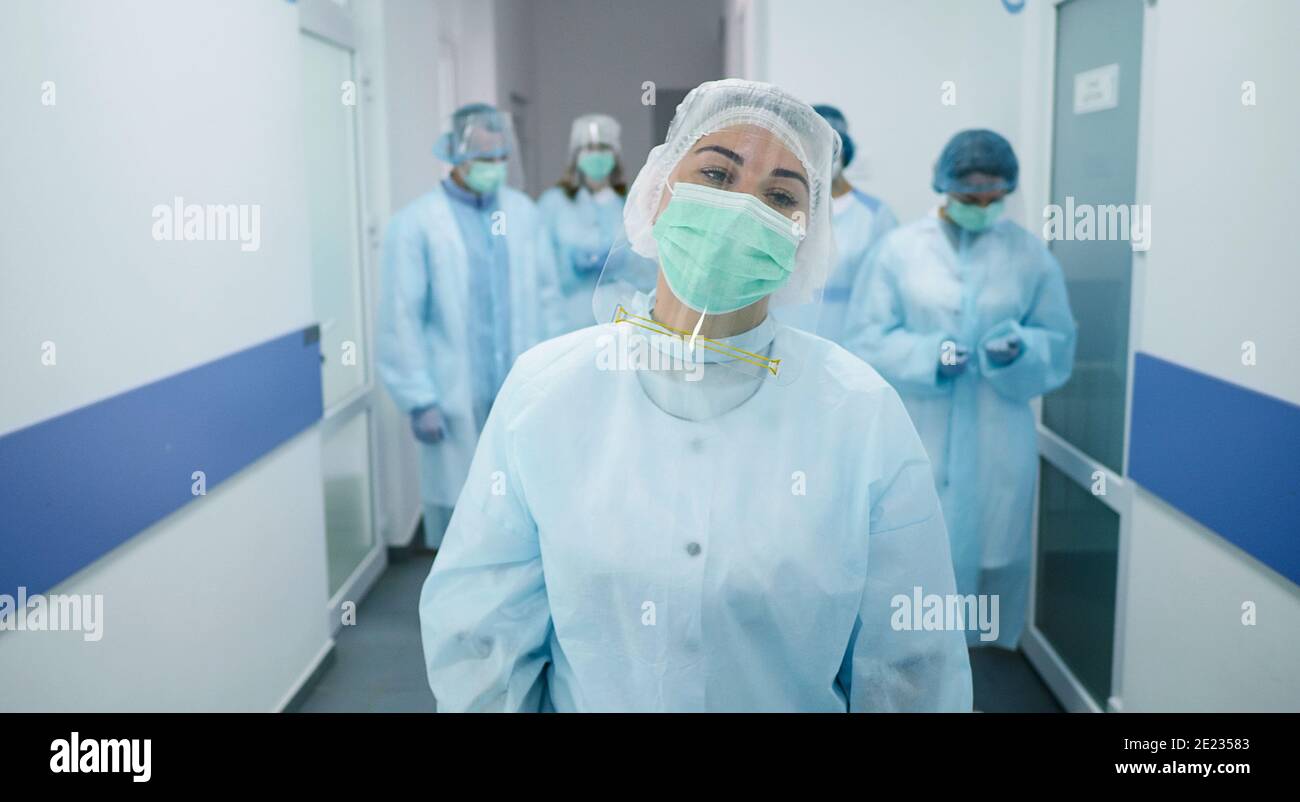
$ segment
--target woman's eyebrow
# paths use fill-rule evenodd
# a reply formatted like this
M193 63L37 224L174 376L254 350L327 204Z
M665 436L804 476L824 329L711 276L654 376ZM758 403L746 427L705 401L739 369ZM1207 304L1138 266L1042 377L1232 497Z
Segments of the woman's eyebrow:
M723 147L715 145L707 145L699 148L694 152L697 154L709 151L714 151L724 156L740 166L744 166L744 158L735 152Z
M777 177L793 178L803 183L806 189L810 190L809 184L804 175L796 171L783 168L777 168L772 171L770 175Z

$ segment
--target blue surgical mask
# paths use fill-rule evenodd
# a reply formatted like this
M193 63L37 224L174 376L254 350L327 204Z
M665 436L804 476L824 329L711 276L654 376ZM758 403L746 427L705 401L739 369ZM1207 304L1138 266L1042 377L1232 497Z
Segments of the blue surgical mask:
M578 169L590 180L595 182L603 181L611 174L616 162L614 154L610 151L586 151L579 156L577 162Z
M999 200L982 207L975 204L966 204L949 197L945 208L947 217L963 229L972 232L981 232L991 227L1001 215L1004 207L1004 202Z
M652 227L662 270L670 289L677 298L697 312L726 313L751 305L784 286L794 270L796 250L801 239L797 223L774 210L753 195L687 183L677 183L671 199Z
M504 162L480 161L473 161L464 176L465 183L475 192L481 195L491 194L496 191L504 180L506 175L507 167Z

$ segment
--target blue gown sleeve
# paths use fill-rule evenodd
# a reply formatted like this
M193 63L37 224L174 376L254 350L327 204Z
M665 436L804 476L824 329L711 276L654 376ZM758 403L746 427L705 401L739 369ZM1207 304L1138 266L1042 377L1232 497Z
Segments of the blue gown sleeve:
M428 681L440 712L494 711L499 712L539 712L545 699L551 616L542 567L538 533L519 486L517 465L511 454L509 427L517 382L508 378L485 426L463 490L430 575L423 586L419 608Z
M376 346L377 372L398 407L407 412L437 403L439 396L427 358L425 324L431 304L431 266L423 233L411 216L400 213L391 222L387 230L383 251L380 305Z
M1066 287L1061 269L1055 258L1044 248L1041 255L1046 261L1044 270L1040 271L1038 283L1028 312L1022 320L1006 320L992 326L981 339L977 349L982 377L1001 395L1014 401L1027 401L1062 386L1071 375L1075 353L1077 328L1070 309ZM1022 350L1019 356L1008 365L998 366L992 363L985 349L987 342L1011 334L1021 340Z
M872 227L872 247L878 245L888 233L897 228L898 224L897 218L889 207L882 203L878 208L874 217Z
M535 237L535 252L537 256L537 277L538 299L542 329L538 341L549 339L565 332L565 327L563 297L561 293L561 267L557 262L554 234L550 226L546 224L543 217L539 215L539 220Z
M941 331L925 333L910 330L907 326L898 284L896 258L889 238L870 249L866 268L859 275L851 291L845 328L847 333L844 345L874 368L895 387L906 393L917 395L939 395L947 390L939 381L938 370L941 344L951 336Z
M861 606L837 681L845 693L850 712L970 712L973 702L971 677L965 632L955 629L895 629L896 599L911 600L917 586L924 594L953 595L956 590L947 532L926 453L896 392L885 387L869 447L882 464L875 472L879 479L871 483L867 573Z
M557 287L560 292L569 293L577 284L577 277L573 268L573 259L571 248L564 241L562 233L562 218L566 211L567 199L559 188L553 188L546 191L538 200L538 206L547 236L549 249L554 263Z

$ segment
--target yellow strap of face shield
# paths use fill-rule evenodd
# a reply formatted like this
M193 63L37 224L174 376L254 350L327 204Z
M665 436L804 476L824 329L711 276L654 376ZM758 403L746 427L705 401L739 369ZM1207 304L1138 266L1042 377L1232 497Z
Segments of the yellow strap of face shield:
M773 376L778 376L781 359L768 357L731 346L725 343L695 334L689 331L669 327L650 318L629 313L620 303L615 310L614 323L628 323L658 334L675 337L689 343L698 343L702 348L745 363L750 364L767 371Z

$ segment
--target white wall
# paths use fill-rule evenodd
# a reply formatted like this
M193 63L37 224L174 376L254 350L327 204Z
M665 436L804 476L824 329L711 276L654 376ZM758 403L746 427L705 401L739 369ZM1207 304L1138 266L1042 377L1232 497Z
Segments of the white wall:
M535 35L535 22L538 15L551 13L550 5L532 0L496 0L494 7L497 97L500 108L513 114L519 140L521 163L524 173L524 188L533 195L538 193L540 168L539 145L540 132L536 130L538 97L537 64L536 54L539 44Z
M244 711L280 711L330 645L326 625L326 575L319 439L314 430L295 438L126 543L49 591L53 593L104 595L103 639L87 643L80 632L0 632L0 711L122 711L131 712Z
M1152 248L1135 262L1135 321L1132 348L1300 405L1300 375L1293 358L1300 348L1295 306L1300 290L1292 217L1300 170L1294 144L1300 140L1300 53L1294 46L1294 32L1300 29L1300 5L1284 0L1252 3L1246 8L1207 0L1160 3L1150 14L1148 120L1142 166L1145 200L1152 206ZM1124 710L1300 710L1300 589L1152 494L1139 490L1132 503L1123 665L1119 677ZM1241 605L1248 600L1258 605L1258 625L1241 624ZM1257 106L1242 106L1242 81L1256 82ZM1256 342L1258 364L1242 365L1242 342Z
M856 146L856 157L846 173L855 184L886 201L904 223L922 216L936 204L937 196L930 190L933 164L944 144L957 131L978 126L1000 132L1021 151L1022 52L1026 35L1025 15L1009 15L998 2L951 2L947 0L820 0L816 2L755 1L752 14L755 31L754 75L746 76L775 83L810 103L829 103L843 110ZM956 104L943 105L943 84L954 82ZM1009 212L1020 215L1025 207L1015 195Z
M483 102L495 105L499 102L497 72L498 59L494 3L477 0L436 0L444 40L452 43L456 48L457 74L456 86L458 94L455 107L472 102Z
M1295 32L1300 29L1300 4L1283 0L1252 2L1249 11L1209 0L1160 4L1155 11L1154 86L1149 99L1152 121L1149 174L1153 245L1143 271L1147 298L1137 335L1141 349L1203 372L1300 404L1300 374L1293 357L1300 349L1296 302L1300 295L1299 249L1292 234L1300 165L1296 152L1300 129L1300 52L1295 47ZM1260 358L1254 367L1241 364L1241 345L1246 339L1257 343ZM1256 82L1257 106L1242 105L1242 82Z
M387 176L387 193L379 192L373 201L380 228L386 225L388 214L428 191L442 173L442 166L434 156L432 148L443 124L435 79L440 43L439 15L436 4L422 0L367 0L366 5L380 16L380 53L375 65L375 90L377 102L384 112L384 129L372 128L372 143L384 149L384 159L374 170L375 176Z
M80 2L14 4L0 27L0 103L6 110L0 202L0 372L11 389L0 400L1 434L307 326L312 322L298 59L298 10L293 4L252 0L211 5L144 0L123 5ZM326 574L318 434L310 429L50 591L104 595L104 638L87 644L76 634L0 632L0 709L271 710L280 705L329 644L325 614ZM179 195L192 202L261 205L261 249L244 253L235 242L159 242L152 239L151 209ZM43 367L38 356L45 339L57 345L57 366ZM56 82L56 105L41 105L43 81Z
M1117 682L1123 712L1198 711L1300 711L1300 684L1295 671L1300 662L1300 596L1296 586L1152 494L1138 488L1130 509L1129 580L1125 588L1123 658ZM1242 604L1251 601L1257 610L1257 625L1242 625Z

